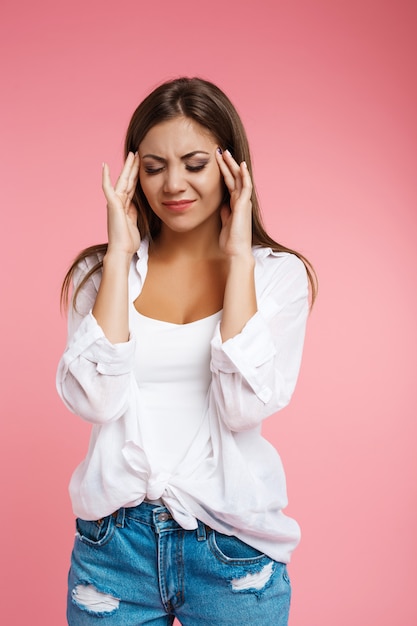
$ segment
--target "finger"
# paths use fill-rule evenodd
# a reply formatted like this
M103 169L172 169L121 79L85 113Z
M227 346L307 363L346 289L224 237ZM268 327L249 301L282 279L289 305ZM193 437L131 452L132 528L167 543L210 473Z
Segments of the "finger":
M102 168L102 188L105 195L106 199L109 199L110 196L113 192L113 187L111 181L109 167L107 163L103 163Z
M128 188L130 172L131 172L133 164L135 160L135 155L131 152L129 152L126 159L121 172L114 187L115 193L126 193Z
M252 192L253 186L251 177L248 168L247 164L244 160L240 166L242 185L242 190L246 191L249 195L250 196Z
M236 197L235 208L240 207L243 212L249 216L252 212L252 193L253 187L251 178L246 163L242 162L240 166L240 170L242 183L242 187L238 199Z
M222 153L222 160L223 164L227 167L227 171L225 174L225 170L222 170L225 180L225 182L230 192L235 191L239 195L241 191L243 182L241 172L241 168L231 154L230 151L227 150Z
M223 155L226 153L218 151L217 149L216 154L216 159L220 170L223 176L226 186L231 194L234 191L236 186L235 183L235 178L228 164L224 159Z
M239 165L235 159L233 157L229 150L225 150L223 154L223 157L225 161L228 165L234 175L238 175L240 169Z
M138 179L140 163L140 159L138 153L135 153L133 163L129 175L127 192L129 200L131 200L134 194L136 187Z

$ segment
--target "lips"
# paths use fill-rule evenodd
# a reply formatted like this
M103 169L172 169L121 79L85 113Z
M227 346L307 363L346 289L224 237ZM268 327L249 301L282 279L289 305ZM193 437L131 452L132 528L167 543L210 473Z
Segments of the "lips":
M180 200L178 201L167 201L162 203L164 207L165 207L169 210L175 212L182 212L189 208L195 201L196 200Z

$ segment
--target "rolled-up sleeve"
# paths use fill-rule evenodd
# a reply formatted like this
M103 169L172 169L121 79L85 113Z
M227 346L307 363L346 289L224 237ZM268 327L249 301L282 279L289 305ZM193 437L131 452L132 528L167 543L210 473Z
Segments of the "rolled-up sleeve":
M135 348L135 340L132 336L126 343L112 344L108 340L91 312L97 292L98 284L92 276L79 292L75 308L71 305L68 321L68 339L67 346L58 366L56 381L58 392L67 408L84 419L93 423L104 423L116 420L123 415L129 404ZM84 266L77 269L74 281L76 286L88 268Z
M211 344L212 399L223 422L233 431L241 431L256 427L264 419L288 404L294 391L300 368L308 309L308 286L304 264L295 255L276 256L272 254L259 260L262 285L258 294L258 311L247 323L240 334L222 343L219 325Z

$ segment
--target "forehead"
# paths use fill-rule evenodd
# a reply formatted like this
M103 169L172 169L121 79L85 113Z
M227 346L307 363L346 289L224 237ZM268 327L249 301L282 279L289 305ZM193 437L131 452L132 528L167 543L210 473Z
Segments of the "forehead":
M143 154L149 152L163 156L166 154L172 154L180 156L198 150L212 151L217 146L217 142L215 138L206 128L189 118L181 116L158 124L151 128L145 136L139 147L139 151Z

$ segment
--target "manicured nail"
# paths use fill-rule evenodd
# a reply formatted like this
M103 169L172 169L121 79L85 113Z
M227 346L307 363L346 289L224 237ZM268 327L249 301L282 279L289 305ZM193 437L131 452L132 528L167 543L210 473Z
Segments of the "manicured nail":
M219 146L217 149L217 152L221 155L222 154L222 150Z

